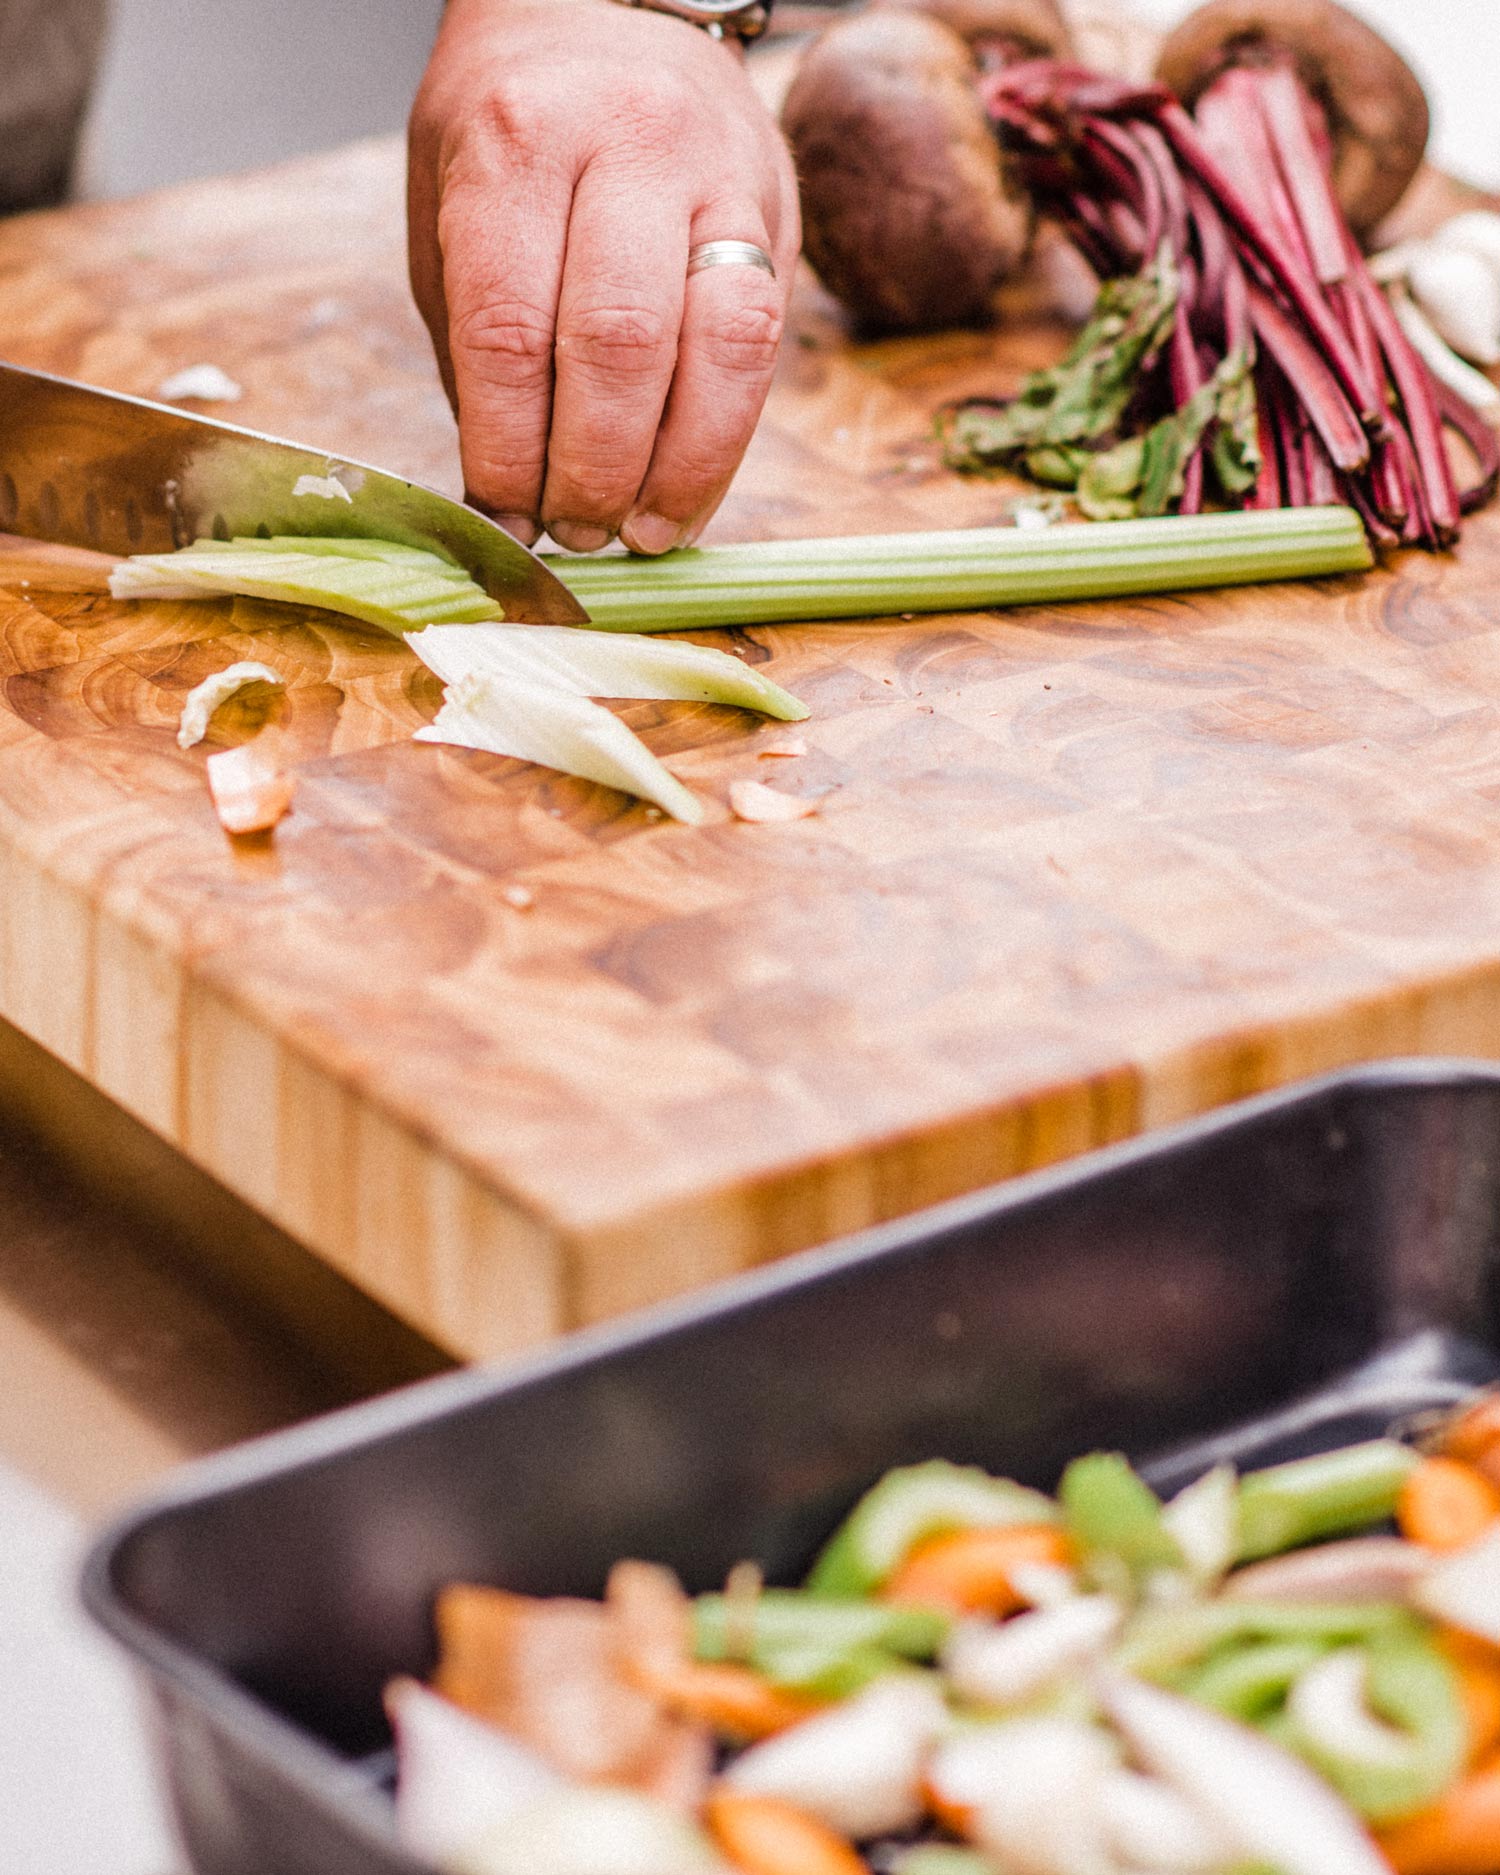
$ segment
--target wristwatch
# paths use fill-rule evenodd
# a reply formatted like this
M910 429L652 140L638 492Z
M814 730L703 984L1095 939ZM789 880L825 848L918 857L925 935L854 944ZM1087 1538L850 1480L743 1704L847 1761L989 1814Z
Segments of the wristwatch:
M768 27L772 0L617 0L621 4L642 7L678 18L703 28L717 39L734 38L747 43L759 37Z

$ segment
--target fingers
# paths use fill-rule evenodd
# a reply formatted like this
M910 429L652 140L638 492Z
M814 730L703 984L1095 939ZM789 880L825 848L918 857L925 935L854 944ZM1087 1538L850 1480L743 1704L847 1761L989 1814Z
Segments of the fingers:
M567 173L533 165L511 175L453 182L445 191L437 219L441 258L441 292L447 311L446 344L460 429L461 462L468 496L524 541L535 539L545 480L553 405L553 342L564 267L571 187Z
M617 532L647 473L678 355L688 243L688 213L680 191L666 192L665 181L634 162L604 161L586 168L574 191L556 328L551 426L541 512L549 532L563 546L584 552L602 546Z
M692 245L718 238L749 240L773 253L777 276L749 264L709 268L687 280L676 370L648 469L621 533L626 545L639 552L657 554L694 539L722 498L752 436L771 383L785 318L796 241L773 243L755 211L747 207L734 214L721 211L693 229Z

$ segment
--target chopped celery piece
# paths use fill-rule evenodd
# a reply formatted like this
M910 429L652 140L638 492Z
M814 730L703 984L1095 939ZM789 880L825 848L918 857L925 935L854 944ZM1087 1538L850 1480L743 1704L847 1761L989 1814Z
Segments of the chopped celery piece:
M698 700L742 707L784 720L802 720L809 714L805 706L754 668L727 653L699 645L649 637L589 633L572 626L512 625L441 626L408 635L407 641L421 660L449 685L468 675L489 677L500 683L552 684L584 697Z
M831 1662L840 1656L868 1655L871 1650L909 1660L933 1659L949 1631L952 1621L942 1612L924 1607L822 1598L803 1591L769 1589L745 1604L720 1594L699 1595L693 1606L694 1656L705 1661L745 1660L775 1679L777 1662Z
M873 1682L897 1670L912 1671L909 1660L882 1647L862 1645L840 1649L824 1643L767 1641L756 1648L754 1662L757 1671L775 1687L807 1698L824 1701L840 1701L856 1695Z
M969 1847L944 1843L924 1843L900 1849L886 1865L889 1875L998 1875L997 1865L978 1850Z
M652 560L623 554L549 557L549 563L588 610L593 629L658 633L690 628L972 609L1174 591L1367 570L1373 560L1362 522L1352 508L1332 506L1103 522L1042 529L995 528L816 540L767 541L679 551Z
M119 564L110 577L110 591L117 598L187 599L239 594L336 611L399 636L410 628L436 623L474 623L501 618L501 608L456 565L421 549L370 540L282 537L272 539L200 540L175 553L136 556Z
M1412 1449L1393 1440L1375 1440L1246 1474L1239 1484L1236 1560L1251 1561L1320 1539L1362 1530L1393 1516L1402 1483L1418 1461Z
M1287 1709L1288 1742L1333 1784L1353 1807L1372 1822L1390 1821L1420 1810L1446 1789L1464 1767L1467 1742L1465 1715L1454 1670L1428 1638L1412 1636L1331 1655L1308 1672L1292 1690Z
M1300 1674L1326 1655L1334 1643L1318 1637L1293 1638L1235 1642L1214 1654L1178 1686L1179 1691L1232 1717L1254 1721L1282 1703L1290 1687Z
M1375 1637L1420 1635L1420 1620L1398 1603L1375 1601L1326 1602L1254 1601L1247 1599L1202 1601L1143 1611L1133 1620L1117 1652L1118 1662L1128 1671L1150 1679L1171 1679L1225 1645L1256 1640L1313 1640L1328 1646L1365 1641Z
M442 573L459 584L470 584L470 577L464 568L435 551L380 539L360 536L316 536L279 535L267 537L237 536L229 543L206 537L194 541L179 551L197 555L221 553L231 543L237 550L246 550L272 554L294 552L323 557L372 559L396 566L411 566Z
M204 740L213 714L219 706L241 688L254 683L283 686L286 679L265 664L257 661L238 661L206 678L191 690L184 701L177 737L179 747L187 749Z
M1184 1557L1163 1519L1162 1503L1121 1454L1100 1452L1077 1459L1068 1466L1058 1488L1067 1526L1091 1568L1116 1558L1133 1576L1161 1568L1182 1568Z
M890 1471L867 1492L820 1553L806 1583L816 1596L865 1596L877 1590L916 1545L926 1539L955 1530L1055 1523L1059 1517L1056 1504L1042 1493L991 1475L976 1467L961 1467L940 1459Z
M514 682L501 685L488 678L470 677L446 689L444 705L433 723L415 732L416 739L473 748L541 764L644 798L679 820L696 825L703 810L691 791L675 778L626 725L600 705L551 685Z

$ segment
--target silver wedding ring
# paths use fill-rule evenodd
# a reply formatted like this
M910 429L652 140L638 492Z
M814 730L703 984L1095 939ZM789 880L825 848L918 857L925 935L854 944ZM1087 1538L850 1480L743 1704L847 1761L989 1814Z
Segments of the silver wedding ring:
M698 245L690 250L686 269L688 278L711 267L734 265L748 265L762 269L775 278L776 270L771 255L757 245L746 241L725 239L712 241Z

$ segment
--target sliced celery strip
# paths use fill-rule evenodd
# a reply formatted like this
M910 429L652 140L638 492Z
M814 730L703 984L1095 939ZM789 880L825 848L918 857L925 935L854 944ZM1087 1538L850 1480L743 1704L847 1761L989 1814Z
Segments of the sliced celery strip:
M1233 1642L1209 1657L1202 1667L1178 1684L1177 1689L1231 1716L1252 1722L1280 1705L1299 1674L1325 1656L1336 1643L1312 1636Z
M1319 1710L1312 1700L1310 1676L1293 1689L1288 1708L1288 1741L1368 1820L1384 1823L1419 1811L1450 1785L1463 1767L1467 1742L1465 1718L1455 1671L1428 1637L1403 1637L1393 1641L1345 1651L1311 1671L1340 1678L1348 1667L1353 1687L1363 1687L1363 1707L1372 1722L1368 1729L1337 1724L1337 1715Z
M1317 1540L1366 1529L1393 1515L1401 1486L1418 1461L1414 1450L1396 1441L1383 1438L1249 1473L1241 1479L1238 1497L1237 1561L1247 1562Z
M803 704L751 666L724 652L690 643L637 636L592 634L570 626L442 625L407 636L410 647L445 683L453 684L469 674L489 677L498 683L522 682L556 685L576 695L628 699L685 699L735 705L788 721L802 720L810 713Z
M1091 1568L1112 1559L1134 1575L1161 1568L1182 1568L1184 1557L1163 1519L1163 1505L1121 1453L1096 1452L1072 1461L1064 1472L1058 1491L1068 1529Z
M237 594L334 610L399 636L412 627L438 622L470 623L500 619L502 610L459 566L419 549L377 541L284 537L270 540L240 539L224 543L202 539L172 554L136 556L115 567L109 587L116 598L187 599Z
M769 541L686 550L651 560L628 555L550 556L549 562L590 613L590 625L599 630L659 632L691 628L971 609L1183 590L1367 570L1373 560L1360 517L1350 508L1336 506L1116 521L1042 529L999 528L814 540Z
M693 1651L699 1660L744 1659L776 1686L823 1699L844 1699L887 1673L934 1657L952 1625L946 1614L929 1608L820 1598L803 1591L769 1589L745 1606L717 1593L697 1597L693 1612Z
M1057 1522L1058 1506L1044 1494L973 1467L962 1467L940 1459L889 1471L865 1494L816 1559L806 1585L815 1595L854 1596L872 1594L919 1542L948 1531Z
M1197 1665L1219 1648L1261 1641L1314 1641L1325 1647L1380 1638L1410 1638L1423 1632L1418 1618L1398 1603L1378 1601L1324 1602L1286 1602L1219 1599L1146 1609L1133 1620L1116 1653L1118 1664L1139 1677L1169 1680Z
M474 748L541 764L644 798L679 820L695 825L704 816L700 803L617 717L596 703L551 685L511 682L501 685L489 678L471 676L446 689L444 705L433 723L415 732L415 739Z

